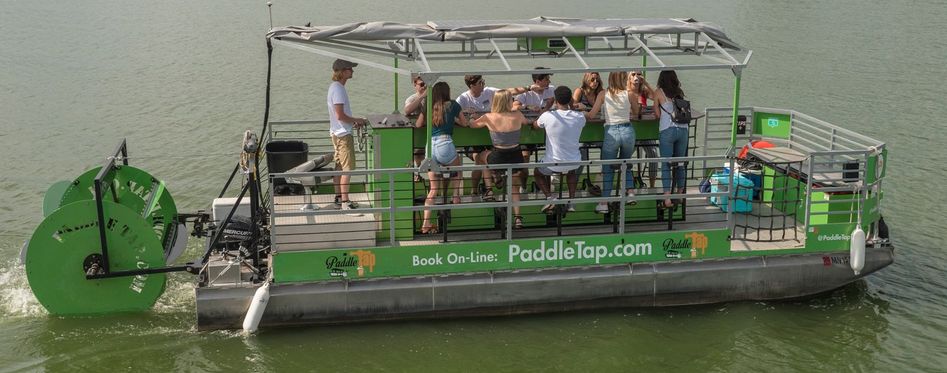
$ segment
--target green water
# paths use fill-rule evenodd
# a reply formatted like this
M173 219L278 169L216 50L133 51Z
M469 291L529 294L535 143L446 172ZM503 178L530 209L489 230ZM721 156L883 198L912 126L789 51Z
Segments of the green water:
M273 18L276 24L336 24L357 20L401 20L528 18L540 15L599 17L692 17L721 24L734 39L756 52L743 80L744 104L792 108L886 141L891 152L883 211L897 247L896 264L867 279L823 296L791 302L751 302L671 309L634 309L502 318L389 323L352 326L268 330L248 339L234 332L196 332L191 277L172 274L168 290L151 313L79 319L49 318L35 300L15 259L21 244L42 219L42 196L49 183L71 178L98 164L122 137L128 138L133 163L166 181L181 211L206 209L234 164L243 130L260 128L265 68L264 33L269 23L263 1L161 1L157 2L6 0L0 10L0 195L0 371L144 370L149 371L607 371L654 370L699 371L943 371L947 361L947 259L943 247L947 147L945 69L947 6L943 1L689 1L664 4L636 1L583 2L552 0L527 8L500 1L459 2L417 1L411 3L356 0L346 2L276 1ZM319 118L325 115L326 59L292 50L277 50L273 115L275 119ZM357 113L391 111L390 75L362 69L349 87ZM728 106L732 79L727 72L681 74L685 88L697 106ZM578 76L557 75L552 84L576 84ZM197 256L199 243L194 242L185 257ZM496 84L522 85L519 80L496 80Z

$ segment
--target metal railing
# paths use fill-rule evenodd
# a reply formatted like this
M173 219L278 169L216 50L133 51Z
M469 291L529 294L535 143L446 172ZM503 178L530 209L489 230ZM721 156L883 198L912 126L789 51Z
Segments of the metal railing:
M880 204L879 194L882 181L884 143L866 136L794 110L760 107L740 107L739 114L747 118L746 133L738 136L738 146L753 140L764 140L795 151L805 157L799 166L788 167L782 171L804 183L804 212L802 219L806 232L817 220L820 225L827 222L850 223L861 221L866 201L871 198L876 198ZM729 139L711 138L710 132L729 132L731 126L732 108L708 108L705 120L708 136L704 143L707 151L719 150L729 146ZM761 113L789 116L789 131L787 137L765 136L754 132L755 116ZM870 159L875 159L873 169L877 174L868 177ZM822 195L823 199L813 200L814 195Z
M363 138L357 153L358 167L352 171L324 171L301 173L271 173L266 179L318 178L327 182L300 195L278 196L271 186L267 192L271 203L270 222L277 251L281 237L287 244L281 246L305 249L406 245L416 242L484 240L563 235L618 234L669 229L673 226L726 227L732 230L733 239L763 241L798 240L797 221L808 230L809 225L830 222L855 222L861 217L869 193L877 194L882 178L880 173L868 183L867 174L868 158L876 155L885 147L882 143L795 111L742 106L738 115L746 117L746 133L738 135L738 146L753 140L764 139L803 154L803 162L772 170L751 193L744 192L732 173L722 180L719 176L724 166L735 171L739 166L729 142L732 113L730 108L708 108L696 135L692 131L690 156L678 158L643 158L581 161L553 165L579 167L581 187L601 183L601 166L616 167L617 191L626 190L625 174L634 173L637 206L626 205L628 198L622 195L595 196L581 189L576 197L549 201L531 185L524 186L529 197L514 203L514 169L550 166L538 162L507 165L477 165L437 168L435 175L455 172L467 181L473 171L505 171L504 186L496 201L485 201L463 192L461 204L449 203L453 196L438 196L434 204L425 204L428 182L416 182L417 168L368 169L372 152L372 137ZM273 122L267 140L302 140L310 144L309 153L316 154L331 152L328 136L321 134L327 128L327 121L283 121ZM646 183L642 170L655 163L662 166L667 162L686 162L685 192L669 195L688 207L678 212L656 208L665 199L660 176L655 184ZM360 203L361 219L339 218L352 212L336 209L332 201L311 192L317 189L326 190L331 187L331 177L350 174L352 183L365 188L354 199ZM759 113L781 114L790 116L790 135L786 138L766 137L753 131L754 116ZM418 234L425 209L440 220L441 236L427 236ZM283 228L319 225L338 225L330 234L298 232ZM702 194L697 186L709 178L720 181L721 189ZM517 230L514 208L524 209L527 229ZM606 216L588 214L598 202L612 204ZM557 221L535 212L544 205L553 205ZM314 198L322 209L305 211L298 208ZM733 212L736 203L751 203L753 212ZM553 195L558 196L566 184L553 181ZM770 195L785 194L782 200L762 198L764 192ZM832 198L813 200L814 192ZM294 219L300 223L280 224L279 220ZM352 244L355 236L372 238ZM578 212L565 212L571 204ZM565 219L558 215L560 210L569 216ZM598 157L594 149L589 158ZM768 235L759 236L767 228Z

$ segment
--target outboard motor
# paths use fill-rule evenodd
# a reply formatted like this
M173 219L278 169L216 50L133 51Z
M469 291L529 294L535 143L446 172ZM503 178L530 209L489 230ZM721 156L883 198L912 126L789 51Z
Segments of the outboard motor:
M245 248L249 246L253 228L250 217L240 215L233 215L228 223L223 229L222 235L219 242L223 250L228 251L233 251L238 250L242 247ZM246 257L250 254L245 252L242 254Z

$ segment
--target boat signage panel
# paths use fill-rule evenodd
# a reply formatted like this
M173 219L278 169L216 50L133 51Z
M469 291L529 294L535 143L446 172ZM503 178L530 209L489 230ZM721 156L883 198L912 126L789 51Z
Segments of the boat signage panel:
M855 228L856 223L838 223L834 224L811 225L806 235L806 249L814 251L822 251L845 250L850 249L851 235Z
M754 135L759 135L765 137L773 137L777 138L788 139L790 135L791 117L786 114L781 114L761 112L754 112Z
M491 271L578 266L689 259L697 259L729 256L728 229L699 231L682 231L579 237L559 237L540 239L439 244L434 245L281 252L273 256L274 278L276 282L288 282L322 280L337 278L366 278Z

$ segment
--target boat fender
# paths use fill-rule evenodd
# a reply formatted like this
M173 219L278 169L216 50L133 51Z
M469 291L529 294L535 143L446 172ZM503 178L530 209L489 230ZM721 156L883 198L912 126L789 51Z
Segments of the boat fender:
M859 275L864 266L865 262L866 238L865 232L861 228L861 227L857 225L851 236L850 257L850 263L851 267L854 271L855 275Z
M269 287L270 285L268 281L258 288L255 293L250 304L242 326L245 333L250 334L255 333L257 330L270 296Z

